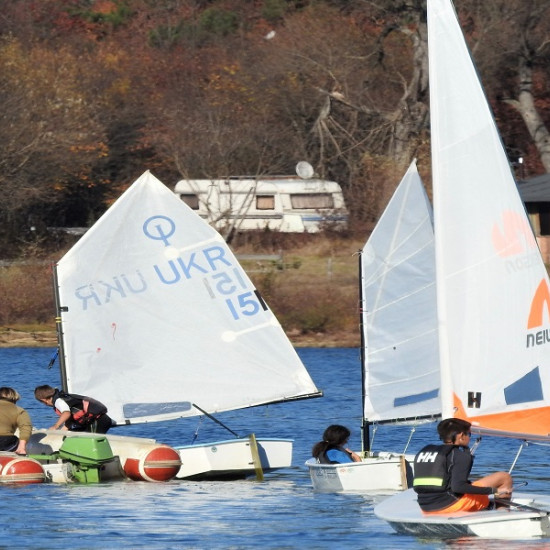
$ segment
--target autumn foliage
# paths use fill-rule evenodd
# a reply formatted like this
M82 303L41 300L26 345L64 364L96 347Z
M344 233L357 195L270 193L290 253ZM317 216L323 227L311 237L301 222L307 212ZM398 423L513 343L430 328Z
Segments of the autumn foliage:
M331 0L12 0L3 3L0 21L0 109L3 133L0 142L0 257L11 257L60 245L53 227L89 226L126 187L148 168L170 187L181 177L214 177L251 174L292 174L297 161L308 160L319 175L342 184L355 228L363 228L374 222L411 159L418 156L421 174L429 181L429 127L425 7L421 0L389 0L380 3ZM550 29L549 9L543 0L457 0L461 21L473 48L510 155L523 155L528 176L544 171L540 147L527 132L514 100L519 91L517 76L518 60L530 52L536 107L544 122L550 119L547 36Z

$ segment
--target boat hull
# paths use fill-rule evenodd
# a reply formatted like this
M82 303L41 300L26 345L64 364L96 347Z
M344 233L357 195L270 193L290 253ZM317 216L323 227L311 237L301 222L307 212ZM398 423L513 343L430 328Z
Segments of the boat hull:
M395 454L390 452L374 453L359 463L333 464L320 464L313 458L306 461L313 487L316 492L348 492L391 493L404 490L412 484L412 470L409 460L402 454Z
M272 438L255 440L257 445L257 459L254 454L254 443L249 437L210 443L175 447L180 456L182 464L176 476L178 479L201 480L229 480L244 479L258 476L257 460L260 462L262 473L268 473L276 470L291 467L292 457L293 440L279 439Z
M153 439L81 432L72 432L57 430L38 430L33 433L27 445L28 452L36 457L42 454L44 467L50 481L60 483L77 481L86 482L128 480L159 482L173 479L181 467L179 453L169 446L161 444ZM58 457L67 438L92 439L106 439L112 453L109 457L105 457L94 465L95 469L89 467L89 463L78 454L76 445L73 459L68 460L64 457Z
M482 538L509 539L530 539L550 536L550 497L518 493L514 494L514 502L518 504L517 508L505 507L478 512L465 512L452 514L424 515L421 511L414 491L410 489L396 494L384 500L373 509L377 517L388 522L394 530L401 534L413 535L422 538L452 539L468 536L476 536Z

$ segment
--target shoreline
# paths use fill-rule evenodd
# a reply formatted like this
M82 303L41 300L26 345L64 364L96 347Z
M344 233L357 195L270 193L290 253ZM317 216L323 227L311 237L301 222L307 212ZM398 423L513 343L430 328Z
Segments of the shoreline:
M57 335L55 330L22 330L6 327L0 327L0 348L49 347L53 348L57 347ZM333 348L353 348L360 347L359 336L355 334L349 334L346 332L338 333L319 333L297 334L286 334L294 347Z

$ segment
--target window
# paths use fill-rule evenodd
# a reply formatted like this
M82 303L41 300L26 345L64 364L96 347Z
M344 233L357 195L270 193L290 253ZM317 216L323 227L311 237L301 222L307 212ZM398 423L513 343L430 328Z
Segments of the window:
M293 208L298 209L325 209L334 207L333 198L331 194L323 193L318 193L314 194L291 194L291 203Z
M195 210L199 210L199 200L198 195L194 194L185 194L181 193L180 196L181 200L187 204L191 209Z
M275 195L263 195L256 197L256 210L275 210Z

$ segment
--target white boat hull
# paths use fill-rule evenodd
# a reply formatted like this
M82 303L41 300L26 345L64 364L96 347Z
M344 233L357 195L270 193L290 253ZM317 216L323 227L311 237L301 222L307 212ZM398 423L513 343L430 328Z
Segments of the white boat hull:
M182 479L205 480L222 480L243 479L249 477L257 476L257 466L255 462L253 444L249 438L243 438L202 444L174 447L179 453L182 465L175 478ZM277 439L257 439L258 456L261 466L262 473L272 472L279 469L291 467L293 440Z
M550 536L550 497L520 493L514 494L513 502L521 505L516 508L506 507L478 512L466 512L444 515L424 515L417 502L417 496L413 489L396 494L384 500L373 509L377 517L388 522L397 533L412 535L423 538L449 539L470 536L501 539L530 539Z
M320 464L313 457L304 463L308 467L313 487L316 492L357 492L380 493L391 493L406 489L412 481L412 468L405 455L386 452L381 452L365 458L360 462L341 464Z

